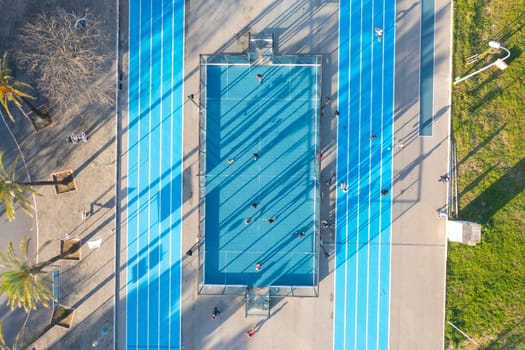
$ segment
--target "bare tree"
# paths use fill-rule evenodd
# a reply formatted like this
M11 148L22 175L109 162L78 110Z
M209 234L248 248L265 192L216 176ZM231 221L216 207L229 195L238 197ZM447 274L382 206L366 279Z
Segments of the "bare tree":
M98 73L108 60L107 37L100 29L100 24L87 9L81 17L68 12L59 7L53 14L44 13L39 14L30 22L23 26L18 38L17 60L28 72L36 75L36 89L57 108L68 108L68 105L75 104L79 97L85 102L109 105L113 102L111 79L102 79Z

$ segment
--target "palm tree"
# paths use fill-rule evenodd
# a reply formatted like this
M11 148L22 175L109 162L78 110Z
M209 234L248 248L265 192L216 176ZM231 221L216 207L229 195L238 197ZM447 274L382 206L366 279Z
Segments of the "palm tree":
M29 321L30 313L26 313L26 317L13 342L13 343L12 347L9 347L6 342L5 339L3 331L3 325L1 321L0 323L0 349L3 350L16 350L19 348L18 345L23 337L26 329L27 322ZM22 344L21 349L26 349L28 345L23 345Z
M7 271L0 273L0 294L6 295L8 299L7 304L12 309L19 307L23 308L27 312L35 308L40 304L47 308L50 301L54 301L54 296L49 286L52 285L52 281L46 277L47 273L44 269L62 256L59 256L37 264L32 264L28 257L29 244L30 239L26 236L20 241L20 247L21 257L17 255L13 247L12 241L8 241L8 246L5 254L0 252L0 266L8 269Z
M14 122L14 118L10 110L9 105L10 102L14 104L25 116L26 114L22 107L22 103L28 104L28 99L33 98L34 97L20 90L19 88L32 88L29 84L14 80L8 67L7 51L0 61L0 103L11 121Z
M3 157L4 153L0 150L0 203L4 203L7 217L9 221L14 220L16 208L14 204L18 203L25 213L32 216L32 205L29 196L33 194L40 194L31 188L31 186L44 186L48 185L53 186L67 184L72 180L72 176L66 177L64 179L51 181L29 181L24 182L16 180L17 174L17 170L18 156L15 160L9 167L4 166Z
M25 213L32 216L32 205L29 196L37 193L26 183L21 183L16 181L16 174L18 158L7 168L4 166L3 159L3 152L0 151L0 203L4 203L7 217L9 221L14 220L16 208L14 203L18 203Z
M3 325L0 321L0 349L9 349L5 341L5 339L3 333Z

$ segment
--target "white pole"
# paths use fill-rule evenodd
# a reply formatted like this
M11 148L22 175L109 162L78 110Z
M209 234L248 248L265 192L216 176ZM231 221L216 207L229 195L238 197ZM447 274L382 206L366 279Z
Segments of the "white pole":
M504 58L500 59L466 76L458 79L454 82L454 85L459 83L470 78L475 75L484 71L495 65L499 62L504 61L508 58L510 57L510 51L504 47L499 44L501 43L494 41L490 41L489 44L490 47L496 49L500 49L505 50L507 54Z
M475 340L470 337L456 326L451 322L449 321L447 321L451 326L459 332L470 341L476 345L479 345Z

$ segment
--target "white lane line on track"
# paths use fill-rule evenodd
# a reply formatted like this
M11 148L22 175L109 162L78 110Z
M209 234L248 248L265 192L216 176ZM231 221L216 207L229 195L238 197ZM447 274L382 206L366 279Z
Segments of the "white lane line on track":
M181 176L180 187L180 200L179 225L179 257L178 255L179 266L183 266L180 262L182 254L182 225L183 217L182 213L183 195L183 173L182 169L184 169L183 165L184 159L184 110L185 112L183 100L180 101L181 107L181 120L180 143L181 147L180 154L180 172ZM178 328L179 334L177 347L182 348L182 329L180 320L181 318L181 311L182 289L182 276L181 267L178 268L179 274L179 280L178 311ZM182 58L181 76L180 76L183 95L178 97L183 99L185 95L184 90L184 73L185 69L184 64L184 57L185 37L184 34L182 36L182 50L181 54ZM181 6L182 10L182 34L185 33L185 12L184 1Z
M173 302L172 297L172 285L173 275L172 277L173 269L173 238L171 234L169 236L169 259L170 263L168 289L169 294L168 297L169 302L168 305L172 305ZM173 87L174 57L175 59L174 50L174 38L171 39L171 63L170 86L170 90L171 94L170 99L170 110L173 111L174 101ZM172 194L173 186L172 180L173 172L173 154L171 146L169 155L170 161L169 173L170 191L169 201L170 213L172 213L173 207L173 198ZM170 349L171 347L171 334L172 322L171 311L168 318L168 343ZM173 139L173 127L174 121L171 117L170 128L170 139ZM174 32L174 13L173 11L174 7L172 2L172 19L171 27ZM171 214L169 217L169 225L170 231L173 224L173 218Z
M163 104L162 97L164 93L163 88L163 72L164 50L164 18L165 20L164 11L164 1L161 2L161 10L162 14L161 19L161 27L160 38L161 42L160 49L160 71L159 76L160 82L159 97L160 95L159 104L159 131L160 135L159 150L159 158L160 160L158 165L159 174L157 195L158 199L158 212L162 213L163 200L162 195L162 189L163 171L162 167L163 153L162 141L163 137ZM161 301L162 279L161 280L162 273L161 269L162 265L160 256L158 256L159 262L157 265L157 270L158 274L157 281L158 286L157 291L158 298L157 303L157 344L161 344ZM157 242L161 247L161 241L162 229L161 224L162 214L157 217L157 227L158 233Z
M152 103L152 68L153 64L152 60L153 52L153 0L150 0L150 18L149 25L150 23L149 48L149 86L148 109L147 118L148 116L148 132L147 139L149 155L150 160L152 156L152 139L151 135L152 129L152 111L151 107ZM147 267L151 266L150 256L149 252L151 251L151 218L150 214L151 210L151 167L148 161L147 172L148 170L148 189L147 212L147 250L148 254L146 258L148 262ZM146 344L150 344L149 340L151 336L149 327L151 315L149 311L150 299L150 295L151 269L147 268L147 299L146 305L148 305L146 313L146 325L148 325L146 331Z

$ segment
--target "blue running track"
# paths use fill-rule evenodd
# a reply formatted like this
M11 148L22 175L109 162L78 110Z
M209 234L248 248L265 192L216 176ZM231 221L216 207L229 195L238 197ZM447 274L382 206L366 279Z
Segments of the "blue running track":
M128 151L127 238L126 349L180 349L181 338L180 331L181 259L182 153L183 101L184 0L130 0L129 5L129 84Z
M339 105L337 171L338 181L348 185L347 193L338 188L336 204L336 249L334 349L389 349L389 333L391 210L393 116L394 82L395 0L340 0L339 61ZM386 195L380 195L383 189L390 190ZM376 35L376 28L382 30L382 35Z

